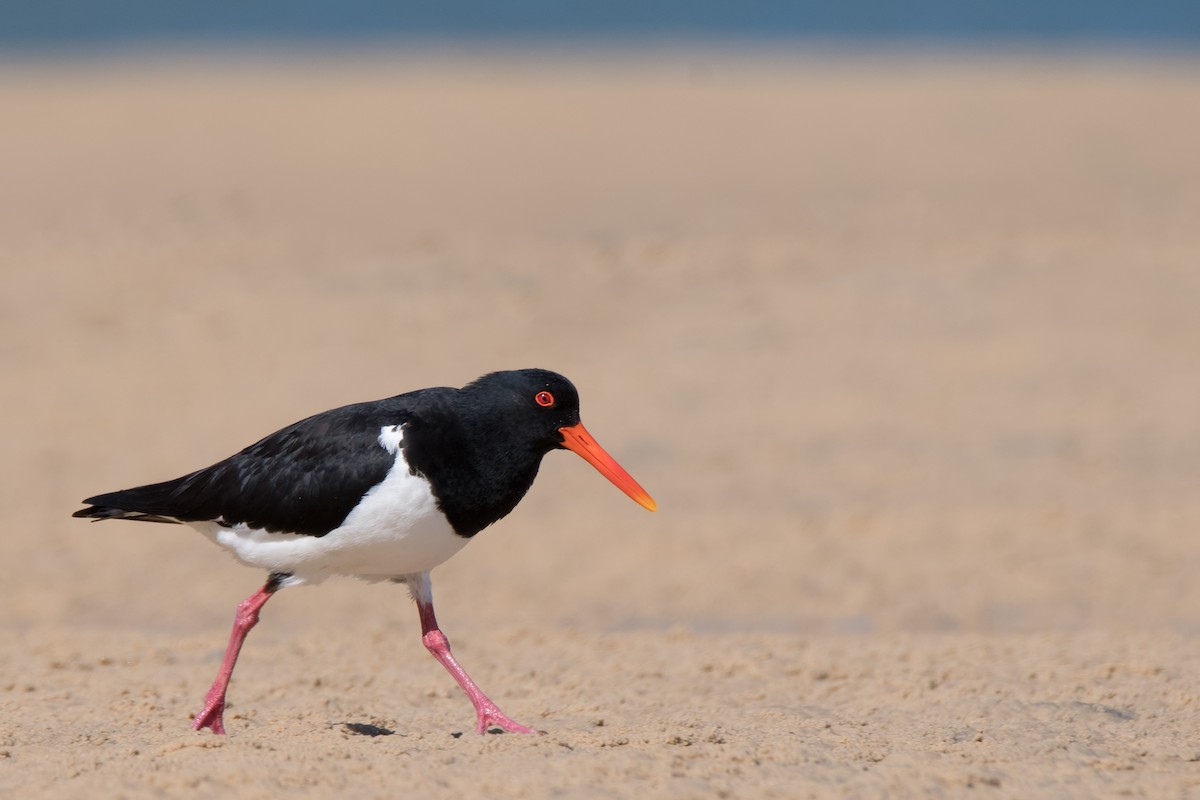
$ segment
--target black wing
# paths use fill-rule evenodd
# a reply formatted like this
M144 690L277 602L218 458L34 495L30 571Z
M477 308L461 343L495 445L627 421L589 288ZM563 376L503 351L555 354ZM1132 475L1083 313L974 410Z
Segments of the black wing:
M83 501L91 505L72 516L98 519L119 518L163 522L184 522L215 520L230 526L241 523L271 531L321 536L337 528L369 490L385 478L397 458L378 443L383 426L405 424L413 415L402 396L386 401L349 406L315 415L276 432L220 463L174 480L95 496Z

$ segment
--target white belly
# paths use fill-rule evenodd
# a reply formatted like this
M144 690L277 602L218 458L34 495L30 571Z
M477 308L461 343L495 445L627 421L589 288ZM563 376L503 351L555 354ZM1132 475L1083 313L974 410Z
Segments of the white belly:
M369 580L380 580L428 571L456 554L470 540L455 533L437 506L428 481L409 472L402 450L396 448L396 461L385 480L370 490L339 527L323 536L271 533L241 525L225 527L214 522L191 523L215 543L228 550L243 564L275 573L290 573L296 578L288 583L317 583L332 575L356 576Z

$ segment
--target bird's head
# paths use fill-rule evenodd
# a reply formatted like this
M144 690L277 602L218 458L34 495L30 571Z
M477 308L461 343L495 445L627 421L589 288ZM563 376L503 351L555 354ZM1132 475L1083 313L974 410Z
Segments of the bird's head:
M464 391L498 404L506 425L516 439L528 442L542 454L554 449L568 449L580 456L636 502L652 512L657 508L655 501L591 436L580 421L579 396L573 384L560 374L542 369L526 369L491 373L464 387Z

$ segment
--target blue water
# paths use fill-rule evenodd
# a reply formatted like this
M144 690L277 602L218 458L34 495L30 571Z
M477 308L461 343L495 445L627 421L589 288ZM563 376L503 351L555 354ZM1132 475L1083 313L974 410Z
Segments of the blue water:
M727 39L765 41L799 38L866 40L934 40L1093 45L1194 47L1200 44L1200 0L1020 0L976 2L969 0L763 0L716 2L709 0L605 0L589 2L566 0L473 0L409 2L405 0L238 0L234 2L179 0L0 0L0 47L116 47L180 43L197 44L217 42L342 43L411 40L505 39L638 41Z

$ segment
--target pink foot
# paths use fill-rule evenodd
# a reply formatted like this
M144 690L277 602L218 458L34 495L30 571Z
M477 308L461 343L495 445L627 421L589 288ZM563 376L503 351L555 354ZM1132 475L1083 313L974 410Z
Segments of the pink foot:
M214 734L221 735L225 734L223 723L224 698L220 697L213 700L206 699L206 704L204 708L193 720L193 729L198 731L208 727Z
M473 699L477 713L477 723L475 732L481 735L487 733L491 727L498 727L507 732L527 734L540 734L544 732L533 729L518 723L506 715L491 701L485 697L480 700Z

